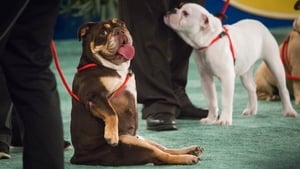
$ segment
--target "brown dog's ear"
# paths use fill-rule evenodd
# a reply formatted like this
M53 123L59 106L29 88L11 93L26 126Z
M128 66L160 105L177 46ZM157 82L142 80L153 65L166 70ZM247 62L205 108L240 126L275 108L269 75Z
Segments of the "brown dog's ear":
M79 31L78 29L78 34L77 35L80 42L81 39L82 38L90 31L91 27L91 26L95 24L95 22L90 22L86 23L80 26Z

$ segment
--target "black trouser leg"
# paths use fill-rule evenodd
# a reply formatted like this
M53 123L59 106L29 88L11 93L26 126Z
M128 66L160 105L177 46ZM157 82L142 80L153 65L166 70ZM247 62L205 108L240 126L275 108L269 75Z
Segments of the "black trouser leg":
M62 169L64 165L62 121L61 116L58 94L56 88L56 83L54 75L49 68L52 58L49 46L51 40L53 36L53 31L56 18L58 12L59 2L54 0L44 1L32 0L28 5L10 32L8 40L0 59L5 74L12 100L24 124L24 142L23 165L23 169L39 169L43 168L56 169Z
M132 68L136 75L138 98L138 102L144 104L143 113L143 117L146 117L153 113L168 112L174 115L178 112L179 106L176 97L174 93L171 79L172 77L170 63L171 58L169 55L170 35L172 32L163 22L163 15L170 7L170 1L166 0L153 0L149 1L135 0L119 0L119 10L120 18L125 21L127 26L133 37L133 42L136 49L136 55L132 62Z
M12 123L11 119L12 109L12 105L9 94L8 92L4 74L3 73L1 67L0 68L0 151L9 152L9 147L11 142L12 130Z

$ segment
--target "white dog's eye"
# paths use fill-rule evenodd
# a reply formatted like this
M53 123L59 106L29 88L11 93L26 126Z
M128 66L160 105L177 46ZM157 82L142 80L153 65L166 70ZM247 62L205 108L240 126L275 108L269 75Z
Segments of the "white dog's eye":
M184 10L185 11L182 11L183 16L186 17L190 14L188 12Z

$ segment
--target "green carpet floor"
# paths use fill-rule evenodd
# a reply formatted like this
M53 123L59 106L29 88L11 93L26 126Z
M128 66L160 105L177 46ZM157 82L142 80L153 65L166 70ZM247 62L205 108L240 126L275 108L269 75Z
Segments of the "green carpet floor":
M259 101L258 114L254 116L247 117L240 114L246 105L248 95L237 78L234 101L233 126L224 127L213 125L201 125L198 120L177 120L178 131L159 132L147 131L145 121L140 119L138 134L162 144L171 148L177 148L192 145L201 145L205 150L200 162L196 165L186 166L181 165L177 166L154 166L150 165L140 166L109 167L99 166L83 166L73 165L69 162L74 150L65 151L65 169L95 169L106 168L111 169L115 168L122 169L130 168L147 169L172 169L176 168L181 169L193 169L197 168L210 169L293 169L300 168L300 117L296 118L287 118L282 115L281 110L281 102L273 102ZM56 41L61 66L70 86L78 62L81 50L81 44L76 40L64 40L62 41ZM200 87L199 77L193 57L191 57L187 90L190 97L196 106L206 107L206 103ZM61 100L61 107L63 114L64 132L66 140L70 140L70 134L69 130L70 122L70 97L67 93L60 80L57 75L59 93ZM12 158L8 160L0 160L0 169L22 169L22 152L19 150L12 150L11 154ZM284 38L288 29L273 30L279 43ZM296 110L300 114L300 107L293 104ZM219 96L220 90L219 82L216 81Z

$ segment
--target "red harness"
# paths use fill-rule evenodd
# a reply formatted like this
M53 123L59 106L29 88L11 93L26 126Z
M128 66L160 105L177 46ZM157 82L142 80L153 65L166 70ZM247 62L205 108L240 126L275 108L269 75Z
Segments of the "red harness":
M127 84L129 80L132 75L132 71L130 70L129 70L126 77L124 81L112 94L109 98L109 99L113 99L112 98L117 96L123 91ZM97 67L98 65L94 63L89 63L91 64L88 64L78 68L77 71L77 72L81 72L82 71L90 68ZM72 93L71 95L75 100L79 101L79 97L76 94Z
M289 64L287 60L286 62L288 56L287 55L288 49L288 45L290 38L290 34L284 41L282 45L282 47L280 52L281 58L281 62L282 60L283 65L288 64ZM288 72L285 68L285 73L286 77L292 80L300 81L300 77L298 76L294 76L288 73Z
M59 75L60 76L63 83L70 96L72 96L72 98L79 102L80 101L79 97L75 94L69 86L65 78L60 66L58 58L57 53L55 46L54 40L52 40L50 44L52 54L54 59L55 65L58 71ZM132 74L132 72L130 69L124 81L117 90L113 92L113 94L108 98L110 99L120 94L125 87L130 78ZM78 72L85 70L90 68L97 67L97 64L93 63L91 63L78 68L77 71Z
M223 31L212 40L208 45L208 46L198 48L198 50L202 50L206 49L212 45L220 39L224 37L226 35L229 41L230 52L231 50L233 60L235 61L235 56L234 49L230 35L228 34L228 30L225 26L221 26L223 27Z

